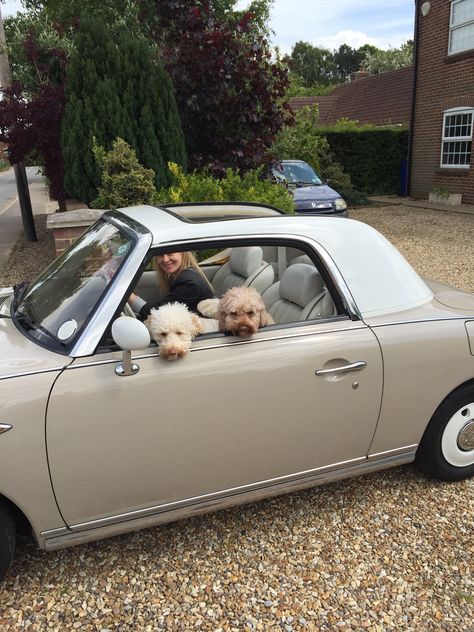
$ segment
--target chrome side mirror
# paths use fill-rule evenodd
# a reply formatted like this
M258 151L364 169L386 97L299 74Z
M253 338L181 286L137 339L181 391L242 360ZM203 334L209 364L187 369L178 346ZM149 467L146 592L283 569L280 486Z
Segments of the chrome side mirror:
M138 350L147 348L150 343L150 335L148 330L144 324L138 320L134 318L126 316L121 316L115 320L112 326L112 337L115 343L123 349L122 363L118 365L115 369L116 374L120 376L127 376L132 375L138 372L139 368L137 364L132 363L131 356L131 349Z

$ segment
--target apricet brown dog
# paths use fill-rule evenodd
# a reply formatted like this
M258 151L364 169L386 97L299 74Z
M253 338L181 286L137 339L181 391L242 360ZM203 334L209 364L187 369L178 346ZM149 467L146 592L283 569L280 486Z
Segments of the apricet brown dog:
M259 328L267 325L274 324L274 320L267 311L260 295L255 289L243 286L231 288L221 297L218 306L217 313L215 317L217 319L219 331L227 332L237 336L246 337L253 335L257 332Z

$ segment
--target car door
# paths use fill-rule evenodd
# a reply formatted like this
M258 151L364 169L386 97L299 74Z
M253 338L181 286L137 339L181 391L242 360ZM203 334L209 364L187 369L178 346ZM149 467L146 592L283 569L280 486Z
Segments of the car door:
M303 476L318 468L337 467L366 456L376 425L382 390L382 367L380 349L372 332L362 324L345 319L263 331L250 340L221 336L195 341L190 355L172 364L158 357L153 346L136 360L140 367L138 374L119 378L113 369L122 356L119 352L76 361L57 379L50 398L47 416L47 441L52 480L58 504L67 524L83 526L140 516L143 512L160 511L222 495L235 494L254 485L267 485ZM362 362L363 370L333 372L356 362ZM320 370L330 370L328 374L315 375Z

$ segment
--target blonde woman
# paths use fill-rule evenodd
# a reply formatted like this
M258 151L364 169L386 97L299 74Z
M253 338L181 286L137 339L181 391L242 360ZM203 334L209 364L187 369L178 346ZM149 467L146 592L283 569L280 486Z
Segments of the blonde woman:
M212 287L201 270L194 255L190 252L165 253L154 257L154 266L158 276L162 299L156 305L151 305L137 295L132 293L128 301L134 311L138 314L139 318L145 320L149 315L152 308L157 308L164 304L177 302L185 304L192 311L197 313L197 304L202 300L215 297Z

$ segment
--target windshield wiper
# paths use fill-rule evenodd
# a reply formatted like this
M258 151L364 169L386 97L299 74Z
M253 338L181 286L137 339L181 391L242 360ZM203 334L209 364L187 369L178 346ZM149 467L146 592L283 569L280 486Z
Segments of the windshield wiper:
M294 181L291 183L299 187L306 186L311 186L315 183L311 182L299 180L295 181Z
M22 297L24 292L28 286L28 282L26 281L22 281L19 283L14 285L13 288L13 295L14 293L13 302L13 307L16 311L17 306Z
M37 330L56 343L63 347L65 346L64 342L60 341L59 339L46 329L38 323L34 321L31 317L24 312L19 310L15 311L15 315L19 322L29 331L33 330Z

